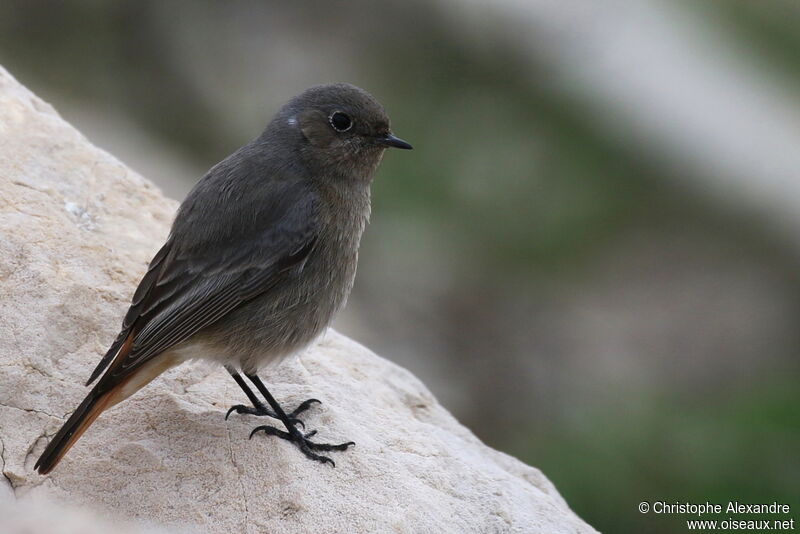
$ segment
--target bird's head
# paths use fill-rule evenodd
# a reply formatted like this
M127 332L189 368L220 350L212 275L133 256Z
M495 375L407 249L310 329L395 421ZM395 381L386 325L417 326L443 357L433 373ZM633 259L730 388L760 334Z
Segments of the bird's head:
M339 83L311 87L288 102L277 115L265 133L275 130L278 135L291 140L306 164L311 166L313 171L342 173L359 178L370 179L386 148L412 149L412 145L393 135L388 117L383 107L368 92L349 84Z

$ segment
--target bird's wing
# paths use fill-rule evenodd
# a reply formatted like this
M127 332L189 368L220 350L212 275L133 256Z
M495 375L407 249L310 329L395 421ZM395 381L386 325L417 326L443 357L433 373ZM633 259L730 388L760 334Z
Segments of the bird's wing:
M133 323L138 318L147 297L151 295L151 291L155 285L161 272L164 260L170 251L171 242L168 241L156 254L148 266L148 270L140 282L135 292L130 306L125 316L121 330L114 342L100 361L86 383L88 387L105 369L117 354L130 334Z
M213 323L244 302L266 291L280 281L287 271L300 270L314 247L318 233L318 201L316 195L301 183L275 186L279 189L267 197L267 206L262 206L260 217L244 216L232 225L240 231L206 232L206 242L179 244L174 234L154 258L135 293L118 337L92 374L89 384L115 360L100 382L112 387L133 370L160 353L184 341L203 328ZM125 343L131 337L132 343Z

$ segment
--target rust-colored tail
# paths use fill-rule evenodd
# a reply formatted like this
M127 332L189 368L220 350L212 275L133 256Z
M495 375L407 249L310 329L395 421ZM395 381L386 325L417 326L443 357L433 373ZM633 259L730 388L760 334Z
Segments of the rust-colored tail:
M47 474L54 468L65 454L95 420L109 405L117 390L119 384L115 385L109 384L107 380L101 380L94 387L53 438L37 461L34 467L41 474ZM133 343L134 334L130 333L120 347L115 359L108 371L116 367L131 350Z
M96 386L79 406L50 442L36 463L35 468L41 474L47 474L55 467L64 455L94 421L108 406L113 390L98 394Z
M123 363L132 349L135 333L131 332L125 340L116 356L92 390L53 438L35 464L35 468L41 474L47 474L55 467L66 453L103 411L124 400L143 387L161 373L183 360L168 352L159 354L140 366L134 366L125 372L114 374L115 370Z
M130 333L127 337L104 375L52 439L36 463L34 468L41 474L47 474L55 467L67 452L104 410L125 399L160 373L166 366L162 365L160 369L154 369L155 372L143 373L141 368L132 371L128 376L112 378L109 374L123 361L130 351L133 345L134 333Z
M101 379L53 438L35 464L35 468L41 474L49 473L78 439L103 411L124 400L143 387L156 377L166 370L182 361L173 354L163 353L141 366L132 368L129 372L120 376L108 376L126 356L132 344L133 336L132 334L121 349L119 354Z

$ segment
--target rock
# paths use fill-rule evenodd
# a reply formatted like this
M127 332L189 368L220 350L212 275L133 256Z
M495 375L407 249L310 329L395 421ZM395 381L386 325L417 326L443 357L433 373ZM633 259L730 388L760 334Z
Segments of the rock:
M222 417L229 406L246 399L222 368L203 363L188 363L165 374L125 402L103 414L49 477L34 474L33 464L46 443L87 392L82 384L114 337L135 286L151 256L164 240L177 203L163 198L155 187L89 142L0 67L0 302L0 454L5 480L0 479L0 500L47 500L92 510L110 518L144 521L177 532L480 532L561 533L594 532L569 507L541 472L487 446L454 419L413 375L331 330L300 356L263 374L278 398L291 405L314 395L325 402L311 411L306 421L325 441L355 440L356 448L336 455L337 469L309 461L288 443L261 434L248 441L249 430L262 422L251 416Z
M6 503L0 502L0 517L2 517L2 534L106 534L110 533L119 534L167 534L168 531L152 525L139 525L118 520L112 521L107 518L100 518L89 510L82 510L43 501L21 501L17 503Z

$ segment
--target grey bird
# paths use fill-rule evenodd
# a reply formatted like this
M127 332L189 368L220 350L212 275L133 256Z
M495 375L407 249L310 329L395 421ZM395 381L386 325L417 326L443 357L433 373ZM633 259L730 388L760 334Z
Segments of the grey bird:
M164 371L187 360L199 358L220 362L246 394L252 406L236 405L227 411L271 417L282 422L284 430L265 424L254 429L250 436L259 431L293 442L309 458L334 465L334 461L318 452L346 450L353 442L335 445L313 442L298 416L319 400L310 399L288 412L275 400L256 373L266 364L280 361L311 343L329 324L346 301L354 282L360 239L370 214L370 184L387 146L410 150L412 146L392 134L388 117L382 106L366 91L348 84L314 86L289 101L274 117L262 134L212 168L197 184L181 204L166 242L153 258L132 299L119 334L86 383L98 382L46 447L34 467L42 474L50 472L101 412L129 397ZM254 384L263 401L248 386L242 374Z

